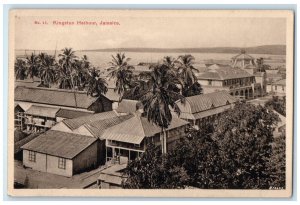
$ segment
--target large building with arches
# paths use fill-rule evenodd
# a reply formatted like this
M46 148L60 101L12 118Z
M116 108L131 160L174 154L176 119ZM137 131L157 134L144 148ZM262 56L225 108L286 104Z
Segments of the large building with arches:
M206 71L201 73L197 75L198 81L202 86L204 93L210 93L219 91L224 90L228 91L231 95L241 99L251 99L259 97L266 95L266 72L258 72L255 63L255 59L246 53L242 52L241 54L234 56L231 60L231 65L214 64L209 66Z

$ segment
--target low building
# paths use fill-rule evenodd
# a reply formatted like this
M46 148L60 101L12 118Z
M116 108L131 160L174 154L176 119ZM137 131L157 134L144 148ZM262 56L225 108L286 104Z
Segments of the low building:
M39 136L21 147L23 150L23 165L39 171L71 177L75 174L88 170L92 168L96 168L98 163L97 160L98 147L97 144L98 139L87 136L61 132L55 131L50 130Z
M104 96L96 97L87 96L86 92L76 92L69 90L55 89L32 87L17 86L15 89L15 110L15 121L18 122L15 126L20 127L21 119L22 118L24 122L24 117L26 118L25 122L26 128L32 131L36 131L37 129L44 128L48 129L53 126L56 122L60 122L64 119L68 119L80 116L87 115L95 113L103 112L112 110L112 106L113 102ZM55 123L51 122L49 121L54 121ZM51 124L47 124L48 121Z
M210 93L206 94L193 96L185 98L185 102L177 101L176 103L180 111L179 117L187 121L197 129L203 126L211 123L222 113L228 109L232 108L235 105L233 104L239 100L229 94L225 91L220 91L218 92Z
M84 111L92 111L96 113L112 110L112 101L105 97L106 96L94 97L88 96L86 92L82 91L76 91L60 89L41 88L33 87L27 87L19 86L15 88L15 95L14 99L16 103L26 103L32 105L39 105L51 107L55 107L68 109L72 109Z
M56 114L59 110L59 108L51 107L39 106L33 105L26 111L25 112L25 119L26 131L29 132L35 132L46 131L56 124Z
M168 128L165 131L166 140L164 140L162 128L149 121L146 117L143 117L141 112L137 111L133 116L126 120L118 124L113 126L106 129L101 136L102 139L105 139L106 143L106 161L117 160L121 157L125 157L129 160L133 160L146 150L148 143L152 143L156 145L161 147L164 152L173 146L175 142L185 135L186 126L188 122L179 118L175 115L173 115L172 121Z
M282 80L277 81L271 84L271 86L270 93L274 95L281 96L285 96L286 94L286 79L282 79Z

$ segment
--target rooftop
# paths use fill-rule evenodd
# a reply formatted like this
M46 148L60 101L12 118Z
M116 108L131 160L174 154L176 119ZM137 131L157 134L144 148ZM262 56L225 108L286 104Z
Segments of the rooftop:
M230 67L232 66L226 65L219 65L215 64L210 66L209 66L207 71L204 72L197 75L198 80L199 79L220 80L232 79L249 77L253 76L246 71L241 69L235 68Z
M247 60L251 60L255 59L251 56L247 54L243 51L241 53L237 55L232 57L231 59L235 60L236 59Z
M229 94L227 91L218 91L220 92L216 92L199 95L188 97L185 98L185 103L178 101L177 100L177 104L182 114L183 113L187 113L194 114L212 109L230 104L231 104L237 101L237 99Z
M102 138L106 139L135 144L140 144L145 137L149 137L162 132L162 129L158 126L153 123L148 121L148 119L137 114L136 115L121 123L111 127L105 130L102 135ZM173 117L172 121L167 130L170 130L188 124L188 122L184 120L178 118L177 116L173 115Z
M84 116L72 119L66 119L62 121L65 125L66 125L72 130L76 129L85 124L90 123L101 120L105 120L111 118L116 117L119 115L114 111L108 111L106 112L98 113L91 115Z
M120 103L116 111L120 113L132 113L136 112L139 108L142 108L142 106L141 102L134 100L123 99Z
M71 119L84 116L88 116L93 114L92 112L88 112L76 110L63 109L63 108L61 109L57 112L56 117L60 117L68 119Z
M281 79L281 80L274 82L273 85L281 85L285 86L286 84L286 79Z
M70 133L63 132L57 131L49 130L21 147L22 149L29 150L37 152L65 158L72 159L76 156L81 152L94 143L98 139L92 137Z
M93 136L101 138L102 135L104 131L108 128L121 123L126 120L127 120L133 116L134 115L121 115L123 116L119 116L107 119L95 121L90 123L88 123L84 125L89 131Z
M90 107L98 98L89 96L85 92L79 91L73 92L75 91L60 89L54 89L34 87L29 87L19 86L15 88L15 100L18 101L37 103L52 105L69 107L73 107L86 109Z
M54 118L56 117L56 114L59 110L59 108L55 108L42 106L32 105L25 113L29 115L38 116Z

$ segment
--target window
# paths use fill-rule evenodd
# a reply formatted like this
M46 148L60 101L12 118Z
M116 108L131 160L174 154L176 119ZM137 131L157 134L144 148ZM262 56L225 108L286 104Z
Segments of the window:
M212 85L212 80L208 80L208 85Z
M275 90L277 90L277 85L275 85Z
M32 151L29 151L29 161L34 162L36 162L36 152Z
M58 168L62 169L66 169L66 159L64 158L58 158Z
M282 86L282 91L284 91L284 86Z

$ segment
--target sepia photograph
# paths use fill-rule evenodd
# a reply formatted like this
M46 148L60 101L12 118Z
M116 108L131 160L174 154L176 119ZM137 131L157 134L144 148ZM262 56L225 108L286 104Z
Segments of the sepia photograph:
M288 197L292 196L293 134L294 13L288 10L132 10L84 10L16 9L10 11L9 26L9 86L8 191L11 196L138 196L161 197Z

